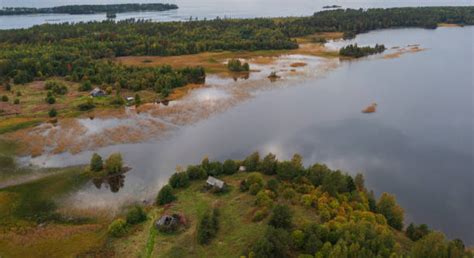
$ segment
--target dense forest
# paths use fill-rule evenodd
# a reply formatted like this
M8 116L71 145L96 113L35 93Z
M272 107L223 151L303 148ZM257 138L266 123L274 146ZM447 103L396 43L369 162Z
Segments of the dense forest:
M46 8L38 8L16 7L6 7L0 10L0 15L17 15L54 13L55 14L84 14L107 13L121 13L126 12L149 11L164 11L169 10L178 9L178 5L172 4L151 3L149 4L120 4L98 5L69 5Z
M163 56L193 54L207 51L270 50L299 48L294 37L326 31L341 31L349 35L376 29L395 27L414 27L433 28L438 23L474 24L474 7L422 7L418 8L404 8L353 10L335 10L319 12L310 17L273 19L267 18L245 19L219 19L198 21L157 23L143 20L110 21L69 24L46 24L26 29L0 30L0 80L5 81L13 79L15 83L24 83L53 76L62 76L74 81L90 80L98 84L111 84L123 81L122 85L137 85L135 81L150 78L159 79L151 75L142 76L149 71L142 68L127 68L102 60L122 56ZM136 89L149 88L156 83L151 81L137 86L127 86ZM190 74L197 74L189 81L196 81L203 76L201 68Z
M418 226L411 224L405 230L404 221L404 210L398 205L394 195L383 193L377 200L372 191L366 188L362 173L353 176L318 163L305 167L301 155L295 154L290 161L280 161L271 153L262 158L256 151L241 161L227 160L223 163L205 158L201 164L192 166L173 175L157 196L156 204L162 206L172 202L183 209L190 208L180 205L180 196L189 196L193 190L187 190L193 182L198 182L212 176L228 182L238 182L221 189L210 189L211 196L215 196L211 201L215 203L224 196L231 195L230 200L236 199L250 206L241 209L253 209L250 223L247 218L243 218L240 227L261 227L264 222L263 231L257 241L247 242L242 253L243 257L316 257L320 258L341 257L473 257L460 239L447 240L443 234L432 230L426 225L422 224ZM219 241L225 241L225 234L234 234L228 231L219 237L220 223L237 223L224 216L230 216L227 210L235 204L214 206L214 211L202 214L196 230L197 242L201 245L206 246ZM238 192L252 196L249 201L243 197ZM196 191L205 192L202 188L190 187ZM183 195L179 195L180 191L188 191ZM242 172L241 166L245 167L246 172Z

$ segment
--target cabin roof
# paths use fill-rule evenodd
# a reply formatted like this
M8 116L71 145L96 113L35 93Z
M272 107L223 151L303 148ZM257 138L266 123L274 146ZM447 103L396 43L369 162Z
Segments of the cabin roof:
M206 182L210 185L215 187L222 188L224 187L225 183L221 180L218 179L211 176L209 176Z

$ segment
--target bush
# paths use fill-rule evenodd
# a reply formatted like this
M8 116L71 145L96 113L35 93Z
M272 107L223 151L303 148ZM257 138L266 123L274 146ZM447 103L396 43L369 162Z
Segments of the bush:
M258 169L260 160L259 153L257 152L255 152L253 153L244 159L243 164L246 168L246 171L251 172L255 171Z
M266 188L276 193L278 192L279 184L278 180L277 180L273 178L271 179L267 182Z
M183 188L188 187L190 183L189 178L187 173L183 172L178 172L180 173L175 173L170 177L169 181L169 185L174 188Z
M81 111L87 111L95 108L95 106L93 102L93 99L89 98L87 101L78 105L78 109Z
M261 191L257 194L256 199L256 201L255 202L257 206L262 207L270 207L273 205L273 201L270 197L266 191Z
M257 194L262 188L263 187L259 184L255 183L251 185L250 184L249 193L253 195L257 195Z
M5 85L5 90L7 91L11 91L11 84L7 82Z
M156 199L156 203L159 205L164 205L173 202L175 199L176 201L176 196L174 196L173 192L173 188L169 185L165 185L159 192Z
M106 170L108 174L114 174L121 173L123 169L123 162L122 155L119 153L113 153L115 154L111 154L105 162L105 170Z
M218 209L214 209L212 213L213 214L205 213L198 226L197 231L197 237L198 243L202 245L209 244L212 238L215 237L219 227L219 211Z
M249 65L248 63L241 64L243 63L238 59L231 59L230 61L229 59L227 66L230 71L237 72L248 71L250 70Z
M233 160L229 159L225 161L223 165L223 173L229 175L236 173L239 168L238 164Z
M217 161L215 162L210 162L209 165L208 174L212 176L218 176L222 174L223 174L223 164Z
M116 219L110 224L108 228L108 232L111 236L116 237L120 237L124 236L127 232L127 224L125 220L121 219Z
M268 208L265 207L260 210L256 211L252 219L253 222L257 222L261 221L267 217L269 213Z
M281 228L288 229L291 227L292 223L292 215L290 209L287 205L279 205L275 206L272 212L272 215L268 224L276 228Z
M49 104L54 104L56 101L55 97L51 95L50 96L46 96L48 97L44 100Z
M271 227L269 227L266 232L264 237L258 240L253 246L252 251L255 257L273 257L277 258L284 257L291 257L289 243L290 245L291 240L288 233L285 230Z
M14 100L14 104L16 105L20 104L20 100L18 98Z
M126 221L127 223L132 225L141 223L147 219L147 215L146 214L141 206L135 206L129 210L126 217Z
M57 116L57 110L54 108L52 108L48 113L49 117L52 117L50 118L55 117Z
M9 98L7 97L9 96L3 95L1 99L3 103L4 102L8 102Z
M55 94L60 95L64 95L68 92L68 88L67 87L64 83L57 81L47 81L45 84L45 89L48 90L52 91Z
M190 180L205 179L207 176L207 174L205 170L200 167L202 166L188 166L186 173L187 173Z
M85 81L80 85L79 90L80 91L91 91L92 89L92 85L90 81Z
M90 170L96 172L98 172L102 170L103 168L103 162L102 158L99 154L95 153L92 156L90 163Z
M260 165L260 166L259 170L264 173L268 175L272 175L276 173L276 170L278 162L275 155L271 153L270 153L266 156L265 156Z
M18 97L22 96L22 94L19 90L18 92L17 90L16 95Z

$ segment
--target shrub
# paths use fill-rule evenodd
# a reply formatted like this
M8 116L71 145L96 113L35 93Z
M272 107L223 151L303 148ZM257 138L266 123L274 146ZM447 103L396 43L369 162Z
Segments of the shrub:
M266 156L265 156L260 165L260 166L259 170L266 174L271 175L275 174L278 162L275 155L271 153L270 153Z
M7 82L5 85L5 90L7 91L11 91L11 84Z
M90 170L96 172L98 172L102 170L103 168L103 162L102 158L99 154L95 153L92 156L90 163Z
M255 152L253 153L244 159L243 164L246 168L246 170L250 172L255 171L256 171L259 165L260 160L259 153L257 152Z
M142 102L139 94L137 94L139 93L135 94L134 101L135 99L135 105L137 105L137 106L141 104L142 104Z
M17 90L16 95L18 97L22 96L22 94L19 90L18 92Z
M190 180L205 179L207 176L207 174L205 170L200 167L202 166L188 166L186 173L187 173Z
M225 161L223 165L223 173L228 175L236 173L239 167L238 164L233 160L229 159Z
M249 65L248 63L241 64L243 63L238 59L231 59L230 61L229 59L227 66L230 71L237 72L248 71L250 70Z
M176 197L173 193L173 189L170 185L166 185L162 187L162 188L159 192L156 199L156 203L159 205L164 205L173 202L175 199L176 201Z
M87 101L78 105L78 109L81 111L87 111L95 108L95 106L93 102L93 99L89 98Z
M116 219L110 224L108 228L108 232L111 236L116 237L120 237L124 236L127 232L127 224L125 220L121 219Z
M54 80L52 81L47 81L45 84L45 89L48 90L52 91L55 94L60 95L64 95L68 92L68 88L67 87L64 83L58 81L54 81Z
M146 214L141 206L134 206L134 207L130 209L127 213L126 220L127 223L132 225L141 223L147 219L147 215Z
M49 104L53 104L57 101L56 100L54 96L50 95L49 97L48 95L45 101Z
M219 226L219 210L215 208L211 214L208 212L204 215L199 224L197 230L197 237L198 243L202 245L209 244L211 240L216 234L218 230Z
M279 184L278 180L277 180L273 178L271 179L267 182L266 188L276 193L278 192Z
M3 95L1 99L3 103L4 102L8 102L9 98L7 97L9 96Z
M20 100L18 98L14 100L14 104L16 105L20 104Z
M54 108L52 108L48 113L49 117L56 117L57 115L57 110Z
M108 174L112 174L121 173L123 169L123 162L122 155L119 153L113 153L115 154L111 154L105 162L105 170L106 170Z
M84 81L81 85L80 84L79 91L88 91L92 90L92 86L91 82L87 80L88 81Z
M272 211L272 215L268 224L276 228L281 228L288 229L291 227L292 223L292 215L290 209L287 205L276 205Z
M257 222L261 221L267 217L269 213L268 208L265 207L260 210L256 211L252 219L253 222Z
M214 176L218 176L222 174L223 174L223 167L222 163L215 161L217 162L210 162L209 165L208 174Z
M257 194L262 188L263 187L259 184L255 183L251 185L250 184L249 193L253 195L257 195Z
M271 207L273 203L273 201L270 197L266 191L260 191L256 196L256 200L255 202L257 206L262 207Z
M183 188L188 187L190 182L189 179L188 174L184 172L178 172L180 173L175 173L170 177L169 181L169 185L174 188Z

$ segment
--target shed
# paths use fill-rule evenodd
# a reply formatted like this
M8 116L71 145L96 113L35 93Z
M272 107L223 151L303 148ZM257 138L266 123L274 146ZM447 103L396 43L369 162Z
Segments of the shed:
M239 169L240 172L245 172L246 171L246 167L244 166L240 166Z
M209 176L206 182L208 185L214 187L218 189L223 189L225 186L225 182L222 182L224 181L218 179L211 176Z
M90 93L90 96L95 97L99 97L107 95L106 94L104 90L103 92L103 90L99 88L97 88L93 89Z
M128 97L125 99L129 102L130 102L134 101L134 97Z

